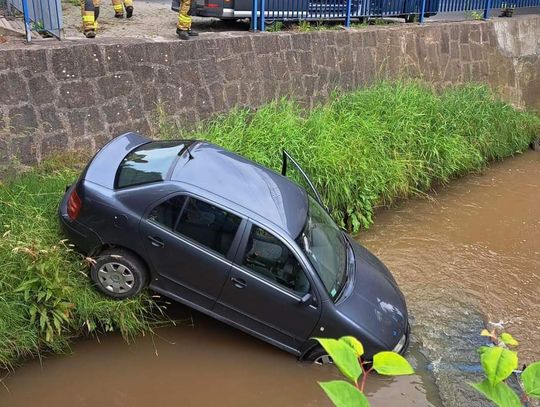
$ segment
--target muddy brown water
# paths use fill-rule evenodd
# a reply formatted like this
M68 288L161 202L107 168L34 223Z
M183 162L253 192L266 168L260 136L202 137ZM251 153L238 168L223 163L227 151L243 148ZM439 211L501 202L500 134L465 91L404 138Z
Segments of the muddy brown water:
M494 165L484 173L455 181L429 198L408 201L391 210L378 213L376 226L359 236L359 240L378 255L392 270L406 296L413 324L413 342L407 356L417 370L417 375L398 378L371 377L367 391L373 406L482 406L487 404L472 392L466 382L480 380L475 348L484 342L477 334L487 321L502 322L521 342L520 351L523 362L540 358L540 161L540 153L530 152ZM180 306L174 306L173 315L184 321L178 325L157 330L157 335L138 338L128 347L117 334L84 340L75 344L71 355L46 357L41 362L32 360L3 381L4 388L0 387L0 406L80 407L85 406L255 406L330 406L329 402L317 385L317 381L340 378L332 366L317 366L300 362L286 353L214 320Z

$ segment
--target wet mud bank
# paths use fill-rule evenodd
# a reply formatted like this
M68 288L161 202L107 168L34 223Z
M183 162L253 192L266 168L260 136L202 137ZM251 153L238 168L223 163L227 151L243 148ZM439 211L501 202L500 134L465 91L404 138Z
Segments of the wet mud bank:
M469 176L456 181L427 199L410 200L393 209L379 213L374 227L358 236L359 241L376 253L391 269L406 296L412 319L412 344L407 356L417 371L415 376L397 378L371 377L367 391L373 406L489 406L467 383L481 380L476 348L484 342L478 334L487 322L501 322L520 342L520 364L539 359L540 279L540 154L531 151L492 166L482 174ZM3 381L4 387L0 386L0 406L146 406L151 404L193 406L221 405L226 406L330 406L316 382L340 377L332 366L318 366L300 362L290 355L225 325L180 306L172 306L171 314L181 321L177 326L158 329L156 335L138 338L128 346L116 335L80 341L73 346L73 354L31 361Z

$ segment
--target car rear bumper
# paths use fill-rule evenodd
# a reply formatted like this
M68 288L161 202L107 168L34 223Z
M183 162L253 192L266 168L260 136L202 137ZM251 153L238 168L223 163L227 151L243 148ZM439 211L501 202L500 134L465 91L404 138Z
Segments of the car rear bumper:
M79 222L70 219L67 213L67 202L68 198L71 193L73 186L72 186L66 191L58 210L58 215L62 232L77 249L77 250L86 255L91 255L95 250L95 249L102 246L101 240L97 234Z

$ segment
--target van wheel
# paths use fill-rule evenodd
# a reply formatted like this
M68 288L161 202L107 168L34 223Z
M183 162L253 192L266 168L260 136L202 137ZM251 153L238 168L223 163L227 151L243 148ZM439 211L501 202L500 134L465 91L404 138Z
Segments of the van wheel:
M120 249L110 249L104 251L96 258L96 262L92 265L90 273L91 279L99 290L108 296L117 299L124 299L133 297L139 293L148 283L148 271L146 267L143 263L137 256L126 250Z
M306 361L321 365L329 364L333 363L332 359L326 352L322 347L318 346L308 352L305 358Z

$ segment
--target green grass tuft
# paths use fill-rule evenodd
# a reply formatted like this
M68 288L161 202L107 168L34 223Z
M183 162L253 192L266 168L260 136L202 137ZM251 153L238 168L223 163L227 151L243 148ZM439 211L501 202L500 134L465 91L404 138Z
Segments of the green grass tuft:
M87 277L88 263L83 257L75 253L59 234L56 210L66 185L72 183L78 175L72 157L66 155L67 159L54 159L4 185L0 185L0 369L9 369L24 359L38 355L43 351L62 352L68 350L70 338L97 332L120 331L126 339L151 329L150 322L156 308L146 295L127 301L110 300L99 294L91 285Z
M469 172L482 170L488 162L510 156L526 149L532 140L539 136L540 118L532 114L518 111L509 105L495 99L486 86L468 85L451 88L439 93L425 85L414 82L393 83L381 82L369 88L346 94L336 94L326 103L307 111L294 102L285 99L263 106L255 112L237 109L204 125L194 132L184 132L163 117L159 121L158 135L167 138L187 137L208 140L252 159L267 167L280 170L282 149L287 149L300 163L308 173L330 208L334 219L342 225L355 232L372 224L374 209L379 206L389 206L397 200L429 190L433 185L443 183Z

